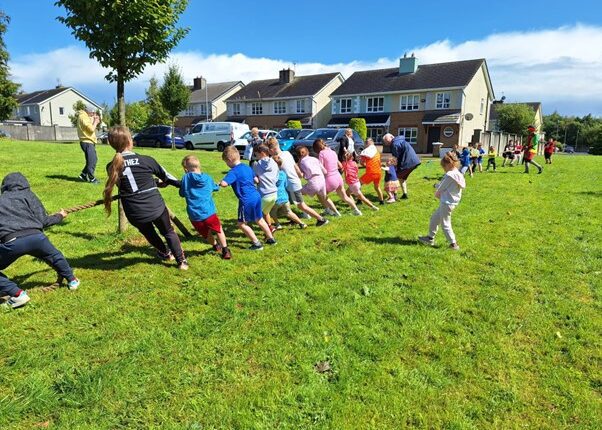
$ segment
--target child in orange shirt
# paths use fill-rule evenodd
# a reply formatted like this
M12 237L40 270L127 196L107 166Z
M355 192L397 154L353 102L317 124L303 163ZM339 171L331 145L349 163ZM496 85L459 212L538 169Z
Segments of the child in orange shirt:
M373 183L374 188L378 196L380 205L384 205L384 199L383 192L380 186L380 182L382 177L381 164L381 158L372 138L368 138L365 143L365 149L361 151L360 156L361 162L367 169L360 179L362 185Z

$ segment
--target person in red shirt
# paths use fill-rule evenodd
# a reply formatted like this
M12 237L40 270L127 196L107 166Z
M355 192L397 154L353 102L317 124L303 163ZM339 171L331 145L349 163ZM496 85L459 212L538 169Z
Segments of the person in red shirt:
M551 137L545 145L544 150L544 155L546 164L552 164L552 156L555 150L555 143L554 141Z

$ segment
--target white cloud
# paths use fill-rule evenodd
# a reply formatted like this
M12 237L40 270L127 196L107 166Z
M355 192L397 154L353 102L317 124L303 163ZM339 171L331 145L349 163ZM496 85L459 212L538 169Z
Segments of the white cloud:
M561 113L578 114L593 113L602 116L602 50L591 48L602 46L602 27L582 25L576 25L553 29L493 34L483 39L454 43L448 40L437 41L428 45L406 50L414 53L422 64L477 58L487 58L496 96L506 95L508 101L543 101L546 113L558 109ZM104 80L105 70L96 62L90 59L86 50L78 47L68 47L54 51L15 58L11 63L12 73L26 91L50 87L56 84L57 78L64 85L75 86L94 98L111 103L114 98L115 88ZM174 52L167 63L149 66L140 77L125 86L127 99L141 99L149 80L153 75L160 77L171 62L179 65L186 80L190 82L196 76L203 75L211 82L241 80L245 83L255 79L275 78L279 69L292 66L289 61L267 58L252 58L240 53L231 55L190 52ZM395 67L402 52L393 52L390 58L383 58L373 61L358 61L337 64L299 63L294 66L298 75L339 71L346 77L355 71L376 68Z

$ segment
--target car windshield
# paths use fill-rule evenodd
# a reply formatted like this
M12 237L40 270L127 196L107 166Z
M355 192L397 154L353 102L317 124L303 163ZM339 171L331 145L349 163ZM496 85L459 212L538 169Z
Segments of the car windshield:
M308 129L303 129L305 130L301 130L297 136L296 139L300 140L301 139L305 139L309 136L314 132L314 130Z
M335 136L337 134L337 130L335 129L318 129L305 138L308 139L317 139L319 138L325 140L332 140Z
M301 130L289 129L283 129L277 134L276 138L280 140L281 139L287 140L288 139L295 139L299 133L300 131Z
M241 137L240 135L240 139L244 139L249 140L251 137L251 133L252 132L249 131L245 132Z

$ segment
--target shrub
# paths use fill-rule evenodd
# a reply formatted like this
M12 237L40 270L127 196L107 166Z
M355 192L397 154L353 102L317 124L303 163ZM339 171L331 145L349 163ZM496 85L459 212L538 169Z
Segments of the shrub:
M363 118L351 118L349 123L349 127L357 132L362 139L362 140L366 140L367 136L367 131L366 120Z
M302 129L302 126L301 121L297 120L288 120L286 124L287 128L294 129Z

